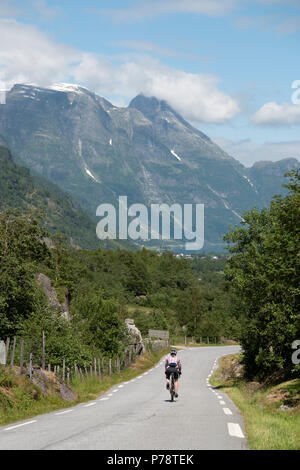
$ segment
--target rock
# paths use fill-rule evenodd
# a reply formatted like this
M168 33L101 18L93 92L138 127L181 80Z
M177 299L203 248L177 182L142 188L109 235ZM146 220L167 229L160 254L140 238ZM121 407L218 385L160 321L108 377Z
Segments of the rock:
M280 410L284 411L288 411L292 409L292 407L282 404L279 408Z
M68 386L62 379L52 372L44 370L37 366L33 366L32 381L44 394L49 395L54 393L64 400L71 401L76 400L77 396ZM29 376L29 369L25 370L25 374Z
M133 351L136 355L140 355L144 353L145 349L145 348L140 330L135 326L134 321L135 320L127 318L125 321L132 339L132 341L130 345Z
M54 287L50 278L42 273L38 273L37 278L38 285L42 288L48 299L50 306L56 310L58 310L65 319L70 320L69 304L69 300L67 296L65 296L64 302L61 304L58 299L56 291Z

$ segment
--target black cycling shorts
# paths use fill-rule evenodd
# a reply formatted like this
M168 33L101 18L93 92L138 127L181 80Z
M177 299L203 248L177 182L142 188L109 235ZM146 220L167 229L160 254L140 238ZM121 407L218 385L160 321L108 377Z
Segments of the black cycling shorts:
M179 372L177 368L172 367L168 367L165 372L165 374L168 379L170 378L170 375L173 371L175 379L178 379L179 375Z

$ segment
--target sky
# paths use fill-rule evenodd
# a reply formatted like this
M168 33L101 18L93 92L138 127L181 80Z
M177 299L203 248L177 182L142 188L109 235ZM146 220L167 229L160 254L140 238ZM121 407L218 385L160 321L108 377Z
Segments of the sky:
M77 83L99 94L118 106L126 106L139 93L165 100L189 122L206 134L226 151L247 167L260 160L276 161L288 157L300 158L300 60L299 56L300 36L300 0L88 0L84 2L77 0L0 0L0 90L9 89L16 83L30 83L41 86L47 86L58 82Z

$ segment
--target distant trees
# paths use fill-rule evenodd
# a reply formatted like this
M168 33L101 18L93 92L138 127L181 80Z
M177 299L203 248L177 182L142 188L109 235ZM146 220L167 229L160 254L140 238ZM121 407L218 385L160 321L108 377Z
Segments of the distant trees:
M245 213L243 227L228 231L225 239L232 244L230 251L232 255L226 269L226 277L233 285L236 296L236 305L242 312L243 316L241 338L241 342L244 352L244 361L246 373L249 378L257 377L262 378L279 371L289 374L294 366L291 360L292 351L291 346L293 341L300 338L300 170L295 170L288 174L290 180L285 186L290 191L286 197L277 196L273 198L269 208L265 208L260 211L254 209Z

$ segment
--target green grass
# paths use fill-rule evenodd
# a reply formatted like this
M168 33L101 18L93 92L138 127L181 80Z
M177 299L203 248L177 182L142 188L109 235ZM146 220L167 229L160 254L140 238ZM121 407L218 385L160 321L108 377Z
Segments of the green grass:
M230 355L222 358L220 362L220 366L211 379L211 384L229 395L243 416L249 448L253 450L300 450L300 380L297 379L279 384L275 386L265 386L256 382L247 382L241 377L230 376L230 363L237 362L239 355ZM288 405L290 408L282 410L281 405Z
M4 425L10 423L30 418L42 414L51 412L59 409L71 407L83 402L95 399L104 393L114 385L124 381L128 381L153 367L168 351L163 349L163 351L147 352L141 357L130 367L125 368L118 375L117 373L105 376L101 378L95 377L89 377L81 381L77 378L70 383L70 387L77 395L77 399L71 402L62 399L54 394L46 396L42 394L41 390L36 386L24 375L18 377L11 369L0 367L0 425Z

